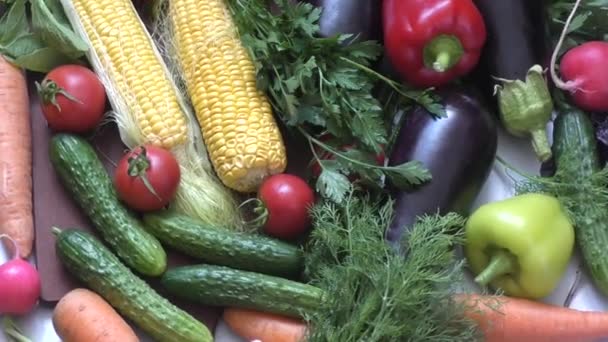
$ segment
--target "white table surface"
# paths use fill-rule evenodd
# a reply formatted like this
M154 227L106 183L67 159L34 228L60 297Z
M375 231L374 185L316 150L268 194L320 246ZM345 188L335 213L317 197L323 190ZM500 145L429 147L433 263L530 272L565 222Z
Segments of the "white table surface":
M513 138L501 132L499 139L498 155L523 171L531 173L538 173L539 166L527 140ZM28 315L18 319L19 324L23 327L24 332L35 342L59 342L60 340L55 333L50 320L52 308L46 307L38 307L35 311ZM488 180L477 199L474 208L484 203L504 199L513 195L512 182L510 176L514 176L513 173L506 174L502 166L495 164ZM608 299L603 297L588 280L586 273L583 271L581 281L570 304L571 308L590 311L608 311ZM571 261L568 269L561 282L552 294L542 301L562 306L576 275L576 271L580 265L580 258L576 254ZM220 321L215 332L216 342L245 342L238 338ZM6 254L0 245L0 263L6 259ZM5 338L0 332L0 342L6 342Z

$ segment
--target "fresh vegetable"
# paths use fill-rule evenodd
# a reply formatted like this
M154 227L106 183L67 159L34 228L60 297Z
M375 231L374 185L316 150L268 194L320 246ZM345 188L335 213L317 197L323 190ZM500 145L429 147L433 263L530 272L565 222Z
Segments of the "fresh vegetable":
M242 41L254 60L258 77L257 86L267 93L274 111L287 126L300 133L309 142L312 152L317 147L336 155L336 162L320 162L323 171L315 182L315 187L322 197L338 202L343 201L351 186L347 177L356 174L376 185L383 187L383 176L409 184L419 184L430 180L430 174L415 161L389 168L374 165L374 157L387 142L387 127L381 101L373 94L379 80L391 88L391 94L405 103L419 102L438 115L442 115L443 111L428 91L410 91L400 84L370 69L382 52L382 47L373 41L361 41L344 44L350 38L347 34L326 38L319 35L319 20L322 10L305 2L293 4L288 0L278 0L276 13L271 12L265 3L255 0L228 0L226 3L233 17ZM337 146L322 143L320 137L330 133L338 142ZM339 153L340 146L351 143L358 147L350 153ZM268 44L269 34L273 37L274 44Z
M114 184L120 199L136 210L143 211L150 211L159 210L166 206L174 199L180 180L181 175L178 162L170 151L151 145L137 148L124 155L118 163L114 176Z
M163 342L178 341L209 342L213 340L212 336L207 327L176 306L153 290L145 281L138 277L95 237L88 233L75 229L63 229L53 228L53 232L56 236L56 252L62 263L70 273L103 298L120 313L131 320L154 339Z
M230 307L224 309L222 317L224 322L239 336L250 341L257 340L267 342L304 342L306 333L306 325L300 320L279 315L257 311Z
M389 160L389 165L397 165L409 160L419 160L434 175L431 181L416 188L402 191L395 191L395 216L387 234L388 241L398 244L404 232L408 230L421 214L446 213L452 211L468 216L468 211L489 175L497 149L497 125L492 115L473 91L461 88L446 88L437 94L441 97L447 113L447 118L434 118L424 108L416 107L406 113Z
M33 310L39 298L41 289L40 278L38 272L34 266L25 260L19 257L19 248L14 240L9 236L4 234L0 234L0 240L5 239L11 242L15 251L14 256L8 261L0 265L0 314L16 314L20 315L29 313Z
M111 179L92 147L84 138L75 135L65 134L58 134L52 137L50 144L50 161L65 187L102 235L104 239L124 262L136 271L144 275L155 276L162 274L166 268L166 254L158 240L153 236L145 231L138 219L120 203Z
M5 4L7 10L0 19L0 55L19 68L37 72L46 73L61 65L72 63L78 63L77 59L83 56L87 51L87 47L83 40L75 34L66 19L58 0L14 0L1 2Z
M473 294L456 295L456 300L468 307L467 315L476 321L484 336L483 341L490 342L522 342L526 341L543 342L574 342L600 340L608 335L608 314L603 312L581 311L525 299L502 296L485 296Z
M468 219L465 227L466 235L465 253L470 266L476 275L475 281L482 286L489 285L504 291L506 295L532 299L540 299L549 295L562 279L573 253L575 236L572 224L556 198L547 195L530 193L482 205Z
M314 149L316 157L311 160L310 170L313 178L318 178L321 174L323 170L320 164L320 162L330 163L337 159L336 155L328 151L323 149L316 145ZM383 150L376 154L374 158L375 164L379 166L384 166L386 161L386 157L385 152L383 146ZM357 153L352 151L356 151L357 147L352 144L346 144L337 148L340 153ZM332 138L329 136L323 136L319 139L324 143L328 143L332 144ZM351 182L359 179L356 174L348 177Z
M325 301L305 319L310 329L309 342L357 341L475 341L478 334L474 321L464 318L465 307L451 300L452 296L451 287L464 279L463 264L455 259L454 248L462 247L465 218L451 212L444 216L436 215L421 215L403 243L402 248L408 251L407 259L400 255L385 241L386 230L393 216L392 201L371 198L361 193L351 193L342 206L328 202L319 203L313 210L315 224L311 234L311 240L307 249L307 274L311 283L326 292Z
M106 0L102 1L84 0L62 1L62 5L71 24L89 46L88 60L104 85L112 108L112 117L117 123L122 141L130 151L141 146L154 145L171 151L178 161L181 169L181 181L173 205L177 211L199 219L211 225L222 226L233 229L238 228L240 221L237 203L230 191L224 187L215 175L202 139L197 121L184 96L173 79L179 77L173 74L165 63L163 57L130 0ZM121 34L106 34L109 32L121 32Z
M211 227L193 218L167 211L146 214L143 219L146 229L167 245L188 255L210 263L249 271L286 276L293 276L298 274L303 266L303 256L301 251L298 247L267 237L255 234L228 231L217 227Z
M560 88L567 91L571 94L573 102L580 108L584 110L591 111L604 112L608 111L608 68L605 62L608 58L608 42L600 41L590 41L571 49L563 55L560 64L560 73L566 82L559 82Z
M313 286L278 277L253 272L238 270L222 266L200 264L173 268L168 270L161 278L161 284L170 294L196 303L220 306L231 306L256 310L293 317L301 317L307 312L317 310L322 300L323 291Z
M320 17L318 22L319 28L318 34L322 37L330 37L342 34L348 34L352 35L352 40L363 41L373 40L382 41L381 12L382 1L356 0L304 0L307 2L321 9Z
M168 0L167 18L172 36L167 38L175 44L177 62L198 118L211 161L219 177L226 186L237 191L248 193L255 192L266 177L283 172L288 164L284 143L266 94L257 88L254 62L240 41L230 13L227 9L224 0Z
M101 82L95 73L86 67L79 65L62 65L49 72L41 83L36 84L43 114L49 126L57 132L84 133L89 132L98 126L105 112L106 96L105 90Z
M0 122L0 147L2 151L0 155L0 234L7 234L14 240L19 248L21 258L26 258L31 254L34 238L32 186L32 135L30 125L29 98L25 73L10 63L0 55ZM13 245L7 245L10 249Z
M441 86L459 77L467 74L477 65L481 52L486 40L486 28L482 17L472 0L386 0L382 2L383 8L383 26L385 50L392 64L406 82L418 87Z
M82 341L111 342L121 341L128 342L138 342L139 339L133 330L125 320L101 297L95 293L87 289L81 288L76 288L64 295L55 306L53 312L52 321L55 331L60 339L64 342L78 342Z
M302 236L310 228L311 222L309 214L309 210L314 204L315 199L314 192L304 180L297 176L289 174L280 174L269 177L263 182L258 190L257 207L253 210L259 214L255 220L263 222L263 232L268 235L278 238L288 240L294 239Z
M608 185L608 169L600 167L599 158L592 125L590 119L586 113L564 102L559 101L559 113L554 122L554 149L556 168L556 173L552 178L526 176L517 186L517 193L539 192L551 195L558 199L568 214L575 227L576 240L584 262L593 282L602 293L608 294L608 252L605 247L608 236L608 223L605 209L608 204L608 193L605 189Z
M539 0L515 0L509 1L475 0L475 4L483 16L489 37L481 57L480 64L481 84L489 92L495 92L501 120L504 127L514 136L531 138L534 150L539 160L543 162L551 158L551 150L547 139L546 126L550 119L553 108L553 103L543 71L543 66L548 60L548 34L545 1Z
M8 339L9 342L34 342L26 336L25 336L22 330L12 318L8 315L4 315L2 319L2 330Z

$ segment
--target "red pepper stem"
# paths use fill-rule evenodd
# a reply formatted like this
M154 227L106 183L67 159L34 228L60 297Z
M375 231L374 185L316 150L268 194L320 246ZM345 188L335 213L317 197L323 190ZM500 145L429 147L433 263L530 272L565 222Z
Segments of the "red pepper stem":
M425 66L439 72L445 72L451 68L459 62L464 52L462 45L459 39L452 35L439 35L426 44L423 54Z
M492 256L490 261L484 270L476 276L475 281L477 284L484 286L486 285L498 277L512 272L516 269L516 264L514 256L509 252L504 250L500 250L495 252Z

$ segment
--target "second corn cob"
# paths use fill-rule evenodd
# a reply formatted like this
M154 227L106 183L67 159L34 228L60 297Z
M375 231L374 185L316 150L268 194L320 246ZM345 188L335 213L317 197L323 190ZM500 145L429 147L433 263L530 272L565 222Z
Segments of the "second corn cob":
M240 192L254 192L263 179L270 175L283 172L286 167L287 159L283 141L268 100L263 92L257 89L255 67L246 50L241 44L230 14L223 0L170 0L169 5L169 20L172 32L172 39L185 83L196 113L211 161L218 175L225 185Z

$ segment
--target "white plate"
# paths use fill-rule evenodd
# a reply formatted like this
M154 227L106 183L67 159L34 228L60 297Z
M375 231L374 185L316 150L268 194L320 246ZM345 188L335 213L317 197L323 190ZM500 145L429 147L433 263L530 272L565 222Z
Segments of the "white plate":
M538 173L539 165L531 149L528 141L523 139L516 139L501 132L499 139L498 155L519 169L534 174ZM35 342L60 342L54 331L50 319L52 308L40 307L29 315L18 320L26 334ZM487 182L478 197L474 205L474 209L484 203L504 199L513 195L512 181L510 177L515 175L505 173L503 167L496 163ZM589 311L608 311L608 300L601 295L589 281L585 271L582 271L582 277L579 285L570 303L571 308ZM576 271L580 266L580 259L576 254L571 261L568 270L559 285L552 294L542 301L562 306L576 277ZM215 332L217 342L246 342L237 337L220 321ZM0 262L6 261L6 255L0 245ZM0 333L0 342L6 342L5 337Z

